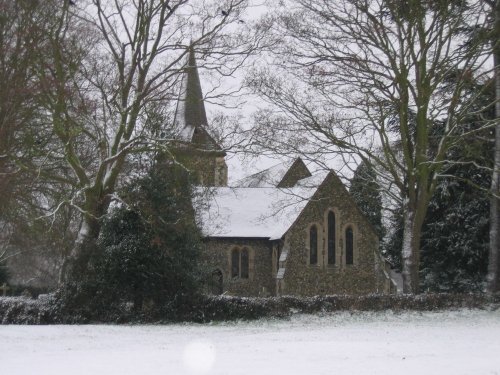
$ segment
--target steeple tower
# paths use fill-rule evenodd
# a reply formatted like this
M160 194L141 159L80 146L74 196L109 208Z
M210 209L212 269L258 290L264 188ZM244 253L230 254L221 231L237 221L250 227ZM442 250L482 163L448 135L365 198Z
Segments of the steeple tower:
M178 126L186 127L190 130L193 130L198 127L207 126L208 122L207 120L203 97L196 61L194 49L190 46L187 62L184 68L184 74L183 74L179 100L177 106L175 116L175 120Z
M197 181L200 185L211 186L227 186L227 166L225 162L225 153L217 143L206 130L208 124L195 54L194 48L190 45L187 61L184 68L180 92L174 119L174 123L178 133L178 139L183 142L186 146L176 151L177 155L187 167L197 174Z

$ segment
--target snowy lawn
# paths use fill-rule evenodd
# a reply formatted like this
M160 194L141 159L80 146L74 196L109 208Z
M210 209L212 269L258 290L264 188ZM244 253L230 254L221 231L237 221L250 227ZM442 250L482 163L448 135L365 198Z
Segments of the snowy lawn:
M0 326L0 375L31 374L41 375L114 374L259 374L287 375L292 374L426 374L475 374L500 374L500 311L459 310L448 312L426 313L341 313L325 316L298 315L288 320L263 320L252 322L223 323L202 325L193 324L122 326Z

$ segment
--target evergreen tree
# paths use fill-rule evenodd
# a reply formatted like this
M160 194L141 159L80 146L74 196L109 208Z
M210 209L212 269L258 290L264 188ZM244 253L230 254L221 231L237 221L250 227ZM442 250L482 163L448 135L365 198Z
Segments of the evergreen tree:
M482 85L472 81L470 89L472 93L481 93L474 108L471 108L471 114L461 126L463 133L471 134L448 151L448 158L452 161L443 173L447 176L441 179L431 201L423 226L421 256L421 269L422 287L427 290L436 291L452 291L459 292L483 290L488 262L490 210L490 200L487 192L491 184L491 173L486 169L493 166L491 155L493 135L491 131L477 132L484 120L494 116L491 108L478 115L481 111L494 96L491 84Z
M390 263L393 269L399 272L403 271L402 270L402 258L403 236L404 228L403 211L403 207L401 203L393 212L390 218L390 230L386 239L383 244L383 253L386 258Z
M100 320L122 314L121 310L124 303L132 303L134 313L146 313L151 317L164 317L182 307L197 295L200 276L197 260L200 247L200 236L194 220L194 211L191 204L192 193L189 174L181 166L160 164L154 167L148 175L137 179L126 186L122 191L123 203L113 208L102 224L102 228L95 251L91 255L89 271L82 280L75 280L66 286L65 301L66 305L80 313L84 310L92 319L96 317Z
M487 268L489 239L489 202L488 195L471 186L471 183L487 189L489 185L491 176L488 172L469 167L454 167L454 177L445 179L440 183L432 200L425 221L422 235L421 272L423 289L433 291L451 291L458 292L482 290Z
M382 224L382 205L380 189L379 185L376 179L376 174L372 167L367 163L363 161L356 170L351 181L350 193L359 208L364 215L374 228L380 239L384 238L385 230Z
M145 178L141 178L130 186L125 194L125 200L131 202L130 207L118 209L108 222L104 223L99 243L104 248L105 260L103 267L103 274L107 284L120 288L122 293L134 302L136 308L140 308L146 299L159 304L193 295L197 290L198 275L197 260L200 236L194 220L194 213L191 203L190 175L181 167L174 165L161 165L156 167Z

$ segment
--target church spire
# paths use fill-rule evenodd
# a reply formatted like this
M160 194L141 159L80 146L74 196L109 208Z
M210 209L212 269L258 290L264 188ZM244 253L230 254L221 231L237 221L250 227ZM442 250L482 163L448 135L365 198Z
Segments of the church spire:
M198 128L207 126L207 119L201 86L196 61L194 48L190 45L187 62L184 68L180 96L175 115L175 121L182 130L186 138L191 138L195 129Z

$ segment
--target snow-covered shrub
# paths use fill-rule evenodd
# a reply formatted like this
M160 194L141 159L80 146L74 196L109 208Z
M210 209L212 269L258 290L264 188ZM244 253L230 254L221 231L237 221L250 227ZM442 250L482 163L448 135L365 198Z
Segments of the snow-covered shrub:
M202 305L198 306L198 314L196 318L201 321L214 321L237 320L248 320L271 317L283 317L289 315L289 313L280 302L279 298L253 298L241 297L219 296L205 296L202 302Z
M21 297L0 297L0 324L51 324L58 323L60 317L56 305L54 295L46 295L45 297L36 299Z
M481 294L443 294L406 295L328 296L302 297L289 296L265 298L255 298L220 296L198 296L168 309L164 309L161 314L154 315L134 312L131 304L123 303L107 309L97 306L95 302L85 308L69 310L56 295L40 296L38 300L19 297L0 297L0 324L79 324L93 322L110 323L193 321L198 322L248 320L264 318L285 318L294 314L323 314L344 311L429 311L465 308L483 308L488 307L499 308L500 296L491 297ZM93 307L99 309L92 311Z
M197 307L197 314L194 320L204 321L245 320L264 318L280 318L295 314L318 314L342 311L382 311L386 310L401 311L407 310L422 311L429 311L462 308L482 308L492 302L498 304L499 300L490 299L483 294L433 294L411 295L379 295L354 296L340 295L305 297L288 296L269 298L254 298L219 296L205 297L203 305Z

